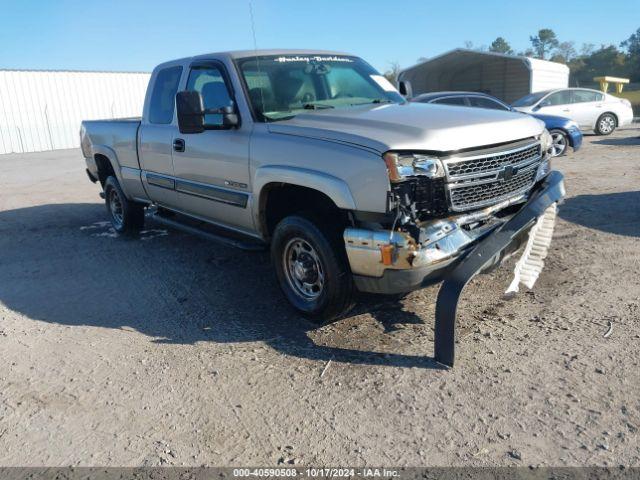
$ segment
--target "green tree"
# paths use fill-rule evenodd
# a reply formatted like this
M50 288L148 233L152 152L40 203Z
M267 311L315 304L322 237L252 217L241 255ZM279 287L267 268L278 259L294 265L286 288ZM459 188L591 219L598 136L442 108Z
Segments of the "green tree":
M595 50L595 45L591 43L583 43L580 49L580 56L586 57L592 55Z
M640 81L640 27L636 32L631 35L628 39L621 43L621 47L627 50L626 60L628 67L629 76L635 81Z
M507 41L502 37L497 37L491 44L488 51L506 54L512 54L514 53L511 47Z
M556 49L551 59L553 61L567 64L576 58L577 54L574 42L561 42Z
M560 44L554 31L550 29L539 29L537 36L530 36L530 40L534 51L536 54L537 58L545 59L547 54Z
M626 40L622 42L620 46L626 49L628 54L633 56L640 57L640 27L635 33L634 33Z
M629 75L629 69L626 61L628 57L613 45L602 45L599 50L594 51L591 55L579 57L569 64L571 71L572 84L579 86L584 86L593 84L593 77L607 75L625 77Z
M389 69L383 74L393 85L397 85L397 79L401 69L399 62L395 61L391 61L393 62L389 62Z

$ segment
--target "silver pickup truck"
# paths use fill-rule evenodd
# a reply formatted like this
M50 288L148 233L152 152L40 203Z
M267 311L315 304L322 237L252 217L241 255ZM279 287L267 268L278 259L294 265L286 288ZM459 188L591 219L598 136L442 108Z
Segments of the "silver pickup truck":
M100 182L113 228L120 233L136 232L147 218L246 249L269 248L281 290L292 305L304 314L326 320L341 317L352 307L356 291L398 295L444 280L437 302L435 356L442 363L453 365L456 305L463 288L473 276L497 266L506 257L525 246L511 290L516 290L519 282L532 286L542 267L552 232L556 209L564 194L562 174L551 170L549 158L550 137L540 120L509 112L406 102L393 85L361 58L337 52L294 50L218 52L164 63L153 69L141 119L83 121L80 134L89 179Z

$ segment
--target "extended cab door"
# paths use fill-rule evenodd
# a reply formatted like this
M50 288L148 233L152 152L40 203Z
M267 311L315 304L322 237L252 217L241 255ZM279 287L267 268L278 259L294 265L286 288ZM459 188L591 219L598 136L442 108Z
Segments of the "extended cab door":
M175 128L173 142L180 147L173 150L173 157L178 205L182 212L198 216L222 225L250 233L253 229L253 220L250 209L249 146L251 122L241 122L237 128L227 129L211 129L195 134L182 134ZM208 60L190 65L184 90L197 91L202 94L204 109L218 109L233 105L235 96L227 70L223 63L213 60ZM206 114L205 124L213 126L222 125L222 116L218 114Z
M181 78L183 68L178 65L158 67L158 69L150 80L148 97L145 101L145 110L139 133L138 143L140 160L142 181L149 198L160 205L175 207L177 203L177 197L173 178L174 172L172 156L172 141L176 130L175 109L175 98Z

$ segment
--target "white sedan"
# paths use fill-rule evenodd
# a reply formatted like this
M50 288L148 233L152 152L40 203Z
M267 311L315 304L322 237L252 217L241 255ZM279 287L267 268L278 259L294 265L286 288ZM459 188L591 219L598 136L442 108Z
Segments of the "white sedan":
M616 127L625 125L633 121L633 111L629 101L596 90L579 88L566 88L532 93L516 101L512 105L515 109L527 113L539 113L560 116L569 118L576 122L582 130L592 130L601 135L610 135Z

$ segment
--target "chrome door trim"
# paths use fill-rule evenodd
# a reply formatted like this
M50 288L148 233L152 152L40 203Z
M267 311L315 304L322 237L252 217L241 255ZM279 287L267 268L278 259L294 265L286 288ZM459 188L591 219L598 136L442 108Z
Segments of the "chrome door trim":
M247 206L249 195L246 193L207 184L176 178L176 189L178 192L211 200L243 208Z
M147 183L154 186L202 198L243 208L247 207L249 197L248 193L238 191L217 186L183 179L166 175L149 172L144 171L143 175Z
M154 186L171 190L175 190L175 180L173 177L166 175L148 172L144 171L144 175L148 184Z

